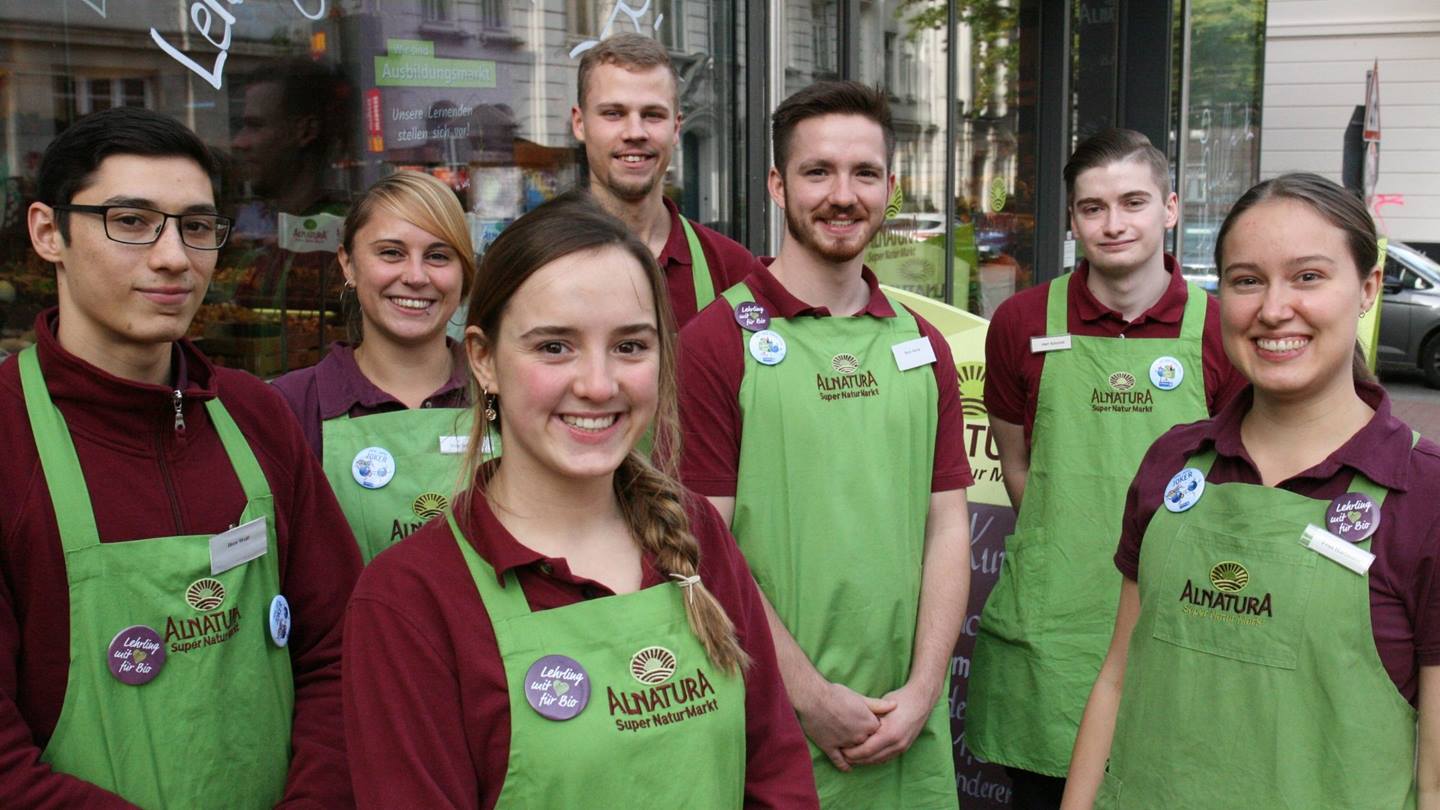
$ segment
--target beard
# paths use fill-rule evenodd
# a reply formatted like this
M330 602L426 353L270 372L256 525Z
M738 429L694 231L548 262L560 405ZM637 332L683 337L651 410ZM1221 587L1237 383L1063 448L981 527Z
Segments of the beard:
M856 205L846 209L827 209L823 212L831 216L813 216L804 219L797 213L786 192L784 215L789 236L813 253L826 260L837 264L850 261L863 254L881 224L872 222L867 215L864 221L865 225L858 240L839 242L825 239L818 231L817 219L827 219L843 213L856 218L868 212Z

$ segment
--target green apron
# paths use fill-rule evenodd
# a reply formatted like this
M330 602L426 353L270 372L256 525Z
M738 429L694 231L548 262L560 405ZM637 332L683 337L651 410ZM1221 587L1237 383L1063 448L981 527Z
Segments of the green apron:
M714 668L687 621L681 588L670 584L532 613L514 572L506 572L502 588L494 569L472 548L447 509L447 519L494 628L509 690L511 728L507 769L496 808L658 807L739 808L743 805L746 777L746 718L744 681ZM577 691L534 665L557 656L564 656L588 673L589 699L570 720L553 720L540 715L527 698L527 683L541 685L547 694L574 696Z
M1249 484L1207 484L1196 506L1182 513L1157 509L1140 548L1140 614L1129 645L1127 669L1108 769L1096 808L1198 807L1231 804L1257 808L1415 808L1416 712L1398 691L1379 658L1372 631L1368 580L1300 544L1306 524L1324 526L1328 503L1281 489ZM1382 503L1387 491L1357 474L1350 488ZM1215 457L1211 450L1190 463L1207 473ZM1356 544L1368 550L1375 537Z
M90 782L145 808L271 807L282 798L290 757L293 684L289 652L271 644L267 619L271 599L279 593L273 503L265 477L244 437L217 397L205 405L248 499L236 525L264 516L268 522L267 552L261 557L211 576L209 537L197 534L101 544L85 480L63 416L50 399L34 348L21 352L20 369L27 410L55 512L64 553L70 605L70 660L64 701L56 728L40 759L59 771ZM118 630L144 624L163 637L165 660L155 679L138 687L120 683L107 667L107 655ZM204 612L186 602L198 584L221 603L203 602Z
M415 408L350 418L348 414L324 421L322 426L324 471L355 535L365 563L447 509L451 495L461 487L463 447L450 437L468 437L472 425L473 408ZM368 448L384 448L394 460L394 477L379 488L369 489L361 485L351 473L356 454Z
M709 272L708 263L697 235L691 223L683 216L678 216L685 235L690 253L692 266L692 277L695 290L697 312L704 309L716 296L712 279Z
M1148 447L1170 427L1208 417L1202 357L1202 341L1207 299L1204 292L1190 284L1178 339L1141 339L1071 336L1071 348L1048 353L1041 374L1027 483L1014 534L1008 538L998 580L984 606L973 657L966 712L966 745L985 761L1064 778L1082 713L1112 636L1122 577L1112 563L1128 488ZM1068 289L1073 274L1053 280L1048 291L1047 335L1067 333ZM1184 373L1179 386L1164 391L1151 382L1151 363L1167 355L1179 361Z
M938 390L934 371L928 364L900 372L890 347L921 335L913 315L892 301L896 317L771 317L769 329L783 336L788 350L778 365L762 365L748 351L750 332L741 332L747 360L738 396L743 426L733 531L757 581L791 634L823 677L875 698L907 683L914 645L937 427ZM840 773L812 743L811 752L822 806L833 808L955 808L957 804L947 700L941 699L909 751L892 761ZM732 307L754 298L743 283L724 293Z

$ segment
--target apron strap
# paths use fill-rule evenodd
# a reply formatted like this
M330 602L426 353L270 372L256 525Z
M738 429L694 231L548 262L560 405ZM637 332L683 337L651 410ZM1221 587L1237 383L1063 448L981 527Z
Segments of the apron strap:
M50 398L40 367L36 350L33 345L20 353L20 371L27 412L53 506L63 549L68 553L100 544L92 503L74 444L62 414ZM206 401L205 406L249 503L271 495L268 483L248 441L217 397Z
M19 353L20 373L27 414L54 510L62 547L66 553L100 544L91 500L72 438L65 424L63 415L53 403L41 370L36 348L32 345Z
M753 300L753 293L745 282L741 281L726 290L721 294L732 307L737 306L742 303Z
M1202 339L1205 322L1206 310L1209 296L1205 291L1193 282L1186 282L1187 296L1186 305L1183 313L1179 338L1185 341L1198 341Z
M217 396L206 401L205 406L245 494L248 503L270 496L271 492L267 480L249 443Z
M506 571L504 586L499 585L494 568L479 555L464 535L455 519L453 508L447 508L445 512L447 522L475 583L492 623L514 618L531 613L530 607L516 576L513 571Z
M682 215L678 217L686 238L691 257L692 273L696 297L697 311L705 308L716 296L707 261L697 234L688 219Z
M1046 317L1046 335L1061 335L1068 332L1068 288L1073 272L1062 275L1051 281L1048 291Z

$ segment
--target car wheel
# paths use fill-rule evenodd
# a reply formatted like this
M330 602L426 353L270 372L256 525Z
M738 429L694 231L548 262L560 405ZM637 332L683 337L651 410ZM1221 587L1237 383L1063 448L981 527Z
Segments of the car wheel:
M1440 335L1436 335L1428 339L1421 349L1419 357L1419 366L1424 375L1427 385L1433 388L1440 388Z

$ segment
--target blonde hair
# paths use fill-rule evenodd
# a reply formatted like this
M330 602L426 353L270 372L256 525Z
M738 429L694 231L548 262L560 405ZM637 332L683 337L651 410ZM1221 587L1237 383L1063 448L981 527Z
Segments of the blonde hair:
M476 326L490 341L498 333L505 306L527 279L549 263L574 253L614 246L633 256L645 272L656 307L660 367L657 410L653 428L656 450L653 459L632 449L613 474L614 492L631 533L642 549L652 554L662 575L688 579L698 574L700 551L685 509L685 499L692 497L674 477L679 438L675 366L677 340L663 276L651 252L620 221L606 213L584 192L570 192L532 211L505 229L485 253L470 300L467 326ZM734 625L716 598L700 583L687 586L685 605L689 624L714 664L732 675L744 669L750 660L736 639ZM491 422L476 413L464 465L470 480L456 496L457 516L464 528L475 493L482 493L503 459L482 462L481 447L491 436ZM475 397L477 411L487 407L483 397Z
M342 243L347 254L353 255L353 242L356 235L378 211L383 210L439 238L456 252L462 271L462 298L469 289L477 271L475 254L464 210L455 191L438 179L428 174L402 169L377 181L352 205L344 221ZM350 313L351 339L358 343L360 337L356 313Z

